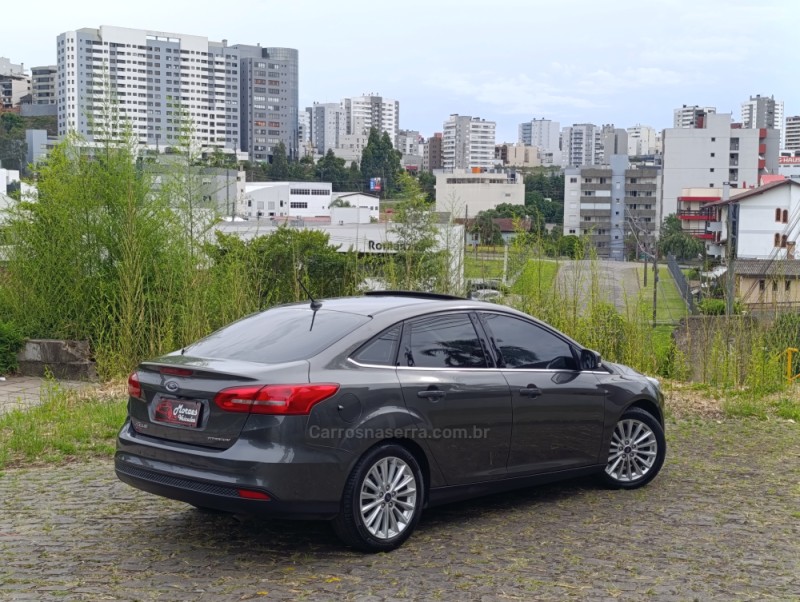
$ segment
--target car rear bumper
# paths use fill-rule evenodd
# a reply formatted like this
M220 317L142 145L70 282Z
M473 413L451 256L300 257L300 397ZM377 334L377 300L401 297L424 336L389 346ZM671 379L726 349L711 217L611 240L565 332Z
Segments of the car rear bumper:
M150 469L141 468L135 458L119 453L115 459L115 473L120 480L138 489L164 497L188 503L198 507L214 509L239 514L261 515L285 519L317 519L326 520L334 518L339 513L339 503L327 501L289 502L276 499L267 491L248 489L248 491L260 491L270 496L269 500L247 499L240 494L240 489L229 485L180 477Z
M236 443L226 450L213 450L165 441L136 433L127 422L118 435L115 470L120 480L141 490L198 506L229 512L272 516L278 518L329 519L338 514L344 484L352 457L348 453L328 448L300 447L284 449L277 445L255 447L244 440ZM267 494L270 499L250 499L255 494Z

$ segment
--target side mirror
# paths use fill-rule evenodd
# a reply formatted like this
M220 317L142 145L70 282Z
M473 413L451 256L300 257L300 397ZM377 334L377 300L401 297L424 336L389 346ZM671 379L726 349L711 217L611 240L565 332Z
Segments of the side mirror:
M580 369L583 371L593 371L598 369L601 364L601 357L599 353L589 349L582 349L580 352Z

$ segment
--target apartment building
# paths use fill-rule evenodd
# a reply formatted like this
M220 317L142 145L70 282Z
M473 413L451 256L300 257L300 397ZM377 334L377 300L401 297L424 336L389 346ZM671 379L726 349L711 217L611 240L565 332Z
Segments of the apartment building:
M782 149L793 152L800 152L800 115L790 116L785 119L784 138Z
M650 126L638 125L626 129L627 133L628 145L627 152L628 156L645 156L654 155L660 151L658 144L658 136L656 130Z
M324 155L329 150L337 148L347 131L346 113L339 103L319 103L315 102L313 106L305 108L310 126L309 133L311 145L317 155Z
M240 149L239 56L225 43L210 42L206 37L106 26L97 29L87 28L66 32L58 36L58 130L61 136L73 130L94 141L119 135L121 125L109 111L109 101L114 100L119 117L127 121L140 143L158 147L179 145L187 136L198 146L236 150Z
M731 188L745 188L758 186L761 176L778 171L779 139L778 130L764 128L750 129L741 128L741 124L733 123L730 114L711 113L696 113L694 127L666 128L663 134L663 165L659 217L677 213L682 190L692 188L721 188L724 181L730 183Z
M394 146L399 128L399 102L379 95L370 94L357 97L343 98L341 105L345 112L347 133L357 135L368 134L371 128L375 128L380 132L387 132Z
M294 159L299 158L298 69L298 50L289 48L266 47L238 44L230 48L239 57L240 103L240 130L241 150L248 153L249 161L270 161L276 146L283 142L288 157Z
M32 104L37 105L49 105L56 104L57 94L57 65L37 66L31 69L31 82Z
M604 124L601 129L600 134L600 141L602 148L602 164L609 164L611 156L616 155L627 155L628 145L628 137L626 129L615 128L613 124Z
M0 75L0 109L7 110L18 107L23 97L30 93L30 77L23 73L11 72L4 75Z
M631 164L626 154L609 156L609 164L566 168L565 172L564 235L588 236L599 257L617 260L623 260L629 252L634 251L637 242L643 245L651 244L657 231L658 223L657 203L659 198L660 172L658 168Z
M680 108L674 109L674 119L673 128L691 128L695 127L696 119L701 116L716 112L716 107L693 105L684 105Z
M560 136L561 130L559 122L546 119L534 119L528 122L525 122L519 125L519 143L526 146L535 146L548 151L556 151L560 150Z
M442 150L443 134L435 132L433 136L428 138L423 146L423 170L430 172L437 170L442 169L443 165L443 154Z
M758 95L754 96L750 96L749 100L742 103L741 108L741 119L742 127L750 129L762 128L775 129L780 130L780 149L785 148L784 131L784 103L781 101L777 101L772 97Z
M520 144L501 144L495 146L495 163L511 167L529 168L541 166L540 151L539 147Z
M494 159L496 123L475 117L452 114L444 123L442 141L442 164L444 170L465 169L491 169L495 163Z
M571 167L580 167L586 165L598 165L603 163L604 158L603 145L601 137L601 128L593 124L587 123L583 124L575 124L562 130L561 139L561 146L565 164Z

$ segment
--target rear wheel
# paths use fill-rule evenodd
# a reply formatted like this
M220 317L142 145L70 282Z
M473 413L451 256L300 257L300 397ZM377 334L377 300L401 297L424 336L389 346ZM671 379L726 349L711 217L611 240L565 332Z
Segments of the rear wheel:
M640 408L630 408L621 417L615 426L611 439L607 464L603 474L604 483L615 488L634 489L645 485L657 475L665 461L666 443L663 429L659 421L648 412Z
M419 465L413 455L404 447L394 444L385 444L368 451L355 466L345 485L340 514L332 521L336 533L347 544L358 549L370 552L389 551L398 547L408 538L419 520L424 497L424 485Z

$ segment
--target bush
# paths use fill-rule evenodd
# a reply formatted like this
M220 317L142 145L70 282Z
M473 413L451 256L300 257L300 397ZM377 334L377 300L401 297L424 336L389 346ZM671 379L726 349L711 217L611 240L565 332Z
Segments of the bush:
M0 321L0 374L14 373L18 368L17 355L23 345L24 339L20 330L15 324L8 322Z

